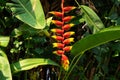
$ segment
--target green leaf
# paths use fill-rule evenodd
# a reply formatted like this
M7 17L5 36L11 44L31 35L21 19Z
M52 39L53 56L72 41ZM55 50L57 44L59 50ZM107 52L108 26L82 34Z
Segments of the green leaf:
M118 26L114 27L106 28L95 34L87 36L88 37L83 38L75 43L73 46L72 50L71 51L73 55L81 54L82 53L88 50L93 48L102 44L104 44L110 41L120 38L120 26Z
M7 37L0 36L0 46L5 47L8 45L9 41L9 39L11 38Z
M33 58L29 59L25 59L12 64L11 63L11 67L12 73L15 73L20 71L29 70L38 66L43 65L49 65L60 66L58 64L49 59L37 58Z
M51 17L47 18L46 22L48 27L49 27L51 22L53 18L54 17Z
M13 13L17 18L30 26L37 29L43 29L45 26L45 18L41 3L40 2L39 0L11 0L15 3L7 3L9 4L6 4L10 6Z
M5 54L1 49L0 52L0 80L12 80L11 70L10 69L10 65L7 58ZM2 55L2 56L1 57L1 55ZM4 56L5 56L5 57L4 58Z
M116 25L120 25L120 18L119 16L116 22Z
M83 17L90 28L93 33L95 33L99 31L104 28L105 28L104 25L100 19L94 11L90 8L86 6L82 5L80 5L81 10L83 13Z
M7 58L6 54L0 49L0 56Z

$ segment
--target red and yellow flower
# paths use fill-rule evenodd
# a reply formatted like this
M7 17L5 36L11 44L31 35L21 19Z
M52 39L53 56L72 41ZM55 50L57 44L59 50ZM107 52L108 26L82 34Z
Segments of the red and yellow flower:
M52 52L55 54L59 56L61 56L61 64L63 68L67 71L69 68L69 60L67 56L65 54L66 52L70 52L70 51L72 48L73 47L69 44L72 42L74 42L74 38L70 37L76 33L73 31L67 31L71 29L71 26L72 28L75 24L69 22L74 18L76 17L74 16L67 16L63 15L65 14L76 8L77 7L72 6L68 6L64 7L64 0L62 0L61 6L62 10L61 12L55 11L49 12L52 14L56 16L57 17L59 17L59 20L52 20L52 23L56 25L57 27L58 28L51 29L51 33L52 31L54 35L52 36L50 36L56 40L57 41L53 43L53 48L57 49L56 50Z

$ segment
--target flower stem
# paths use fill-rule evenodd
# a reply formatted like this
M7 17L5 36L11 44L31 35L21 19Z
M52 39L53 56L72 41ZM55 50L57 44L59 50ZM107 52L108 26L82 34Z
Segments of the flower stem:
M58 78L58 80L60 80L62 72L62 67L60 67L60 72Z

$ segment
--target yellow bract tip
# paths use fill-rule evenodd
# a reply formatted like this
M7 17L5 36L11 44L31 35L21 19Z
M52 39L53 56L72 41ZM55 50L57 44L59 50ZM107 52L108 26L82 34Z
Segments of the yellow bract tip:
M56 39L56 35L54 35L50 37L52 37L52 38Z
M52 20L52 23L55 23L55 20Z
M71 35L74 35L76 33L74 32L70 32Z
M52 11L48 13L53 14L55 13Z
M70 26L72 27L76 24L71 23Z
M56 51L53 51L54 54L56 54Z
M76 17L74 16L72 16L72 19Z
M51 32L55 32L55 29L51 29Z
M70 49L72 49L72 46L70 46Z
M69 60L65 60L63 64L62 63L62 67L66 70L64 71L68 71L69 67Z
M78 8L74 6L74 7L71 8L73 9Z
M53 47L57 47L57 43L53 43Z
M69 38L70 40L70 42L74 42L74 38Z

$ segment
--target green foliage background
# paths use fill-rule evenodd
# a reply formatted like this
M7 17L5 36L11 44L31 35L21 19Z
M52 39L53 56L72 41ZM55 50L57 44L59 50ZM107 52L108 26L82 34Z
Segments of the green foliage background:
M52 17L47 15L46 12L48 13L51 11L46 11L45 6L46 8L45 2L42 0L1 0L0 3L0 80L38 80L42 79L47 80L46 73L47 69L50 69L51 73L50 71L51 80L69 80L67 79L74 80L120 80L120 0L90 0L65 0L65 2L69 1L68 5L78 6L76 10L71 12L70 14L75 16L77 17L70 22L76 24L76 26L72 28L76 33L74 36L75 38L75 43L73 43L73 47L71 52L68 56L70 60L70 69L66 72L61 68L59 59L61 58L56 56L57 55L52 54L53 49L52 47L52 43L53 39L51 39L50 35L52 34L49 32L51 28L55 26L51 23ZM46 1L46 3L54 3L54 1L52 0L51 1ZM52 7L54 7L60 4L58 0L56 0L57 4ZM70 2L74 3L75 4L71 4Z

